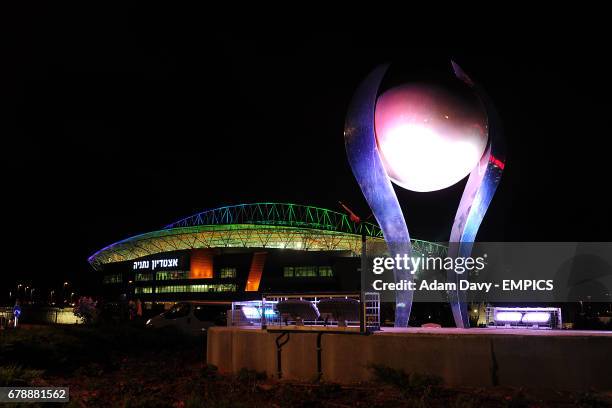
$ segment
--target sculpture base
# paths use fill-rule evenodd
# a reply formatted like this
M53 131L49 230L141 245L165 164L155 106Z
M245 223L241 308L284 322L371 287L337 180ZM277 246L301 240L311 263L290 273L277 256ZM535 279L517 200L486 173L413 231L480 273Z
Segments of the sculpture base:
M447 386L491 386L496 385L535 388L540 387L571 390L612 389L612 332L511 329L465 329L385 328L380 332L370 335L325 333L320 336L321 348L321 380L346 384L370 380L372 374L368 366L377 364L404 370L408 373L427 373L441 376ZM214 327L209 330L207 348L207 363L216 365L221 373L236 373L242 368L264 371L271 377L278 377L276 338L282 333L251 328ZM319 377L317 358L317 333L291 332L289 341L281 348L281 373L283 379L311 381Z

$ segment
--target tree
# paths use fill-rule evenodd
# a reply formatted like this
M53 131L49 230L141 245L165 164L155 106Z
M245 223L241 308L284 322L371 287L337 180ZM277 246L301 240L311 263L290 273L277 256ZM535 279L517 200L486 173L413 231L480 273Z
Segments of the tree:
M85 324L90 324L94 323L97 319L98 315L97 302L90 297L80 297L77 302L72 312L78 317L82 319Z

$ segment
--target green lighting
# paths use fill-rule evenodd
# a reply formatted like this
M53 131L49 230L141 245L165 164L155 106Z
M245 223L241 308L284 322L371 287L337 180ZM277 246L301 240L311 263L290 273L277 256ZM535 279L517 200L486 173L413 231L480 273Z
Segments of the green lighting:
M362 236L365 235L367 241L385 243L379 226L369 223L355 223L345 214L317 207L283 203L256 203L224 207L202 212L168 225L163 229L134 236L120 241L100 250L89 258L90 263L96 270L105 264L132 260L142 257L172 251L206 248L270 248L312 251L348 251L358 255L361 251ZM422 242L423 246L435 244L415 240L414 243Z

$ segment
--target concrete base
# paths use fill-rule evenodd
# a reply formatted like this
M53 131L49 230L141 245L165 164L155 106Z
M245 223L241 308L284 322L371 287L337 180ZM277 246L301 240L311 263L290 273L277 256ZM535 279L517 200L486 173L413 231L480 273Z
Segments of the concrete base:
M321 371L323 381L347 383L371 380L370 364L377 364L412 372L434 374L442 377L447 386L491 386L495 385L538 388L542 387L560 389L584 390L592 388L602 390L612 390L612 332L531 330L521 329L433 329L412 328L408 329L387 329L372 335L326 333L321 336ZM281 333L252 328L213 327L208 331L207 350L207 363L216 365L221 373L236 373L243 368L265 371L269 376L278 377L276 339ZM291 332L289 341L281 349L281 371L283 379L310 381L317 378L317 333Z

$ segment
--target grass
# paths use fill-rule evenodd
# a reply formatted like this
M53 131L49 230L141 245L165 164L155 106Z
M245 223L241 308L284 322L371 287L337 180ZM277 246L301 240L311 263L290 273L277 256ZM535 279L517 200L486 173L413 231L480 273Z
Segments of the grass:
M433 387L438 387L444 384L441 377L425 373L413 373L409 374L402 370L396 369L382 365L373 364L369 367L372 371L375 380L379 382L393 386L401 390L407 390L410 392L417 390L422 390Z
M96 327L74 326L58 326L6 331L0 335L0 366L13 365L17 364L26 368L43 369L51 373L71 373L77 369L94 364L107 368L116 364L120 355L129 355L154 350L173 350L201 345L201 339L193 339L172 328L150 330L131 325L117 325Z
M44 371L41 370L26 369L18 365L9 365L7 366L0 366L0 387L15 386L30 386L33 380L40 377Z

